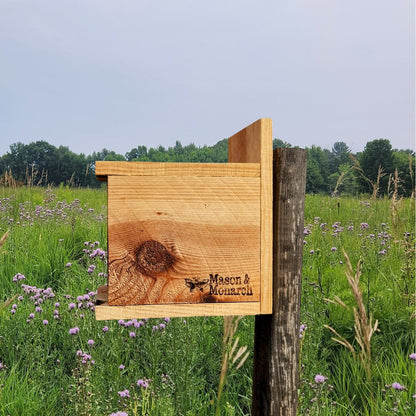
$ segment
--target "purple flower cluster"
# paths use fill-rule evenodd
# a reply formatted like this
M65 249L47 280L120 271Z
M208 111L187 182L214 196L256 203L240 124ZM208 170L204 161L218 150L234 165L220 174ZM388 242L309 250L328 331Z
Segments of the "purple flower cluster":
M313 225L309 224L304 227L303 235L304 234L306 236L311 234L312 233L312 229Z
M301 340L304 336L304 332L306 331L307 327L305 324L301 324L299 330L299 337Z
M317 374L315 377L315 383L320 384L324 383L327 379L328 378L320 374Z
M107 264L107 252L98 247L101 243L98 241L93 242L85 241L84 243L85 249L84 247L83 251L88 257L89 261L97 259ZM97 268L96 264L93 263L88 266L87 273L91 275ZM108 274L101 272L97 275L106 277Z
M50 287L46 289L38 288L35 286L31 286L23 284L21 286L25 294L32 294L32 296L30 296L30 300L34 301L35 305L41 304L45 300L50 299L55 297L55 295Z
M397 391L402 391L406 390L406 387L397 382L393 382L395 383L392 383L391 388L392 388Z
M379 241L381 246L379 250L377 251L378 255L382 256L386 255L391 246L387 243L392 237L388 231L389 228L387 223L381 223L378 228L382 230L377 233L368 233L370 229L370 225L365 222L361 222L359 228L362 231L356 235L366 238L372 241ZM309 224L304 227L304 236L310 235L313 231L314 226L318 225L323 235L328 231L327 223L321 221L321 217L316 217L313 224ZM350 232L354 232L354 226L350 220L350 224L347 226L342 225L341 222L334 222L332 225L332 231L331 236L338 237L346 230ZM310 249L309 252L311 254L318 253L318 250ZM338 247L332 246L330 251L336 252ZM307 244L306 238L302 243Z
M36 313L40 315L43 311L42 305L49 300L55 298L55 294L51 288L44 289L33 286L22 284L21 287L24 293L35 306L35 313L32 313L29 314L27 321L28 323L34 318ZM23 280L25 277L19 273L13 278L13 281ZM17 304L12 304L11 314L15 314L18 308ZM24 297L25 296L21 295L17 297L19 301L23 301ZM54 319L59 319L59 313L54 315ZM42 324L46 325L49 323L45 318Z
M130 398L130 393L128 389L126 389L122 391L118 391L119 396L122 398Z
M331 235L335 237L336 237L345 230L343 226L341 226L341 222L335 222L332 226L333 231Z
M166 328L166 324L169 322L170 318L165 318L163 322L156 325L153 325L152 330L154 332L160 330L164 330Z
M94 301L96 294L96 292L90 291L89 292L83 295L79 295L76 299L77 303L71 302L68 305L69 310L77 309L79 310L84 309L93 311L95 310L95 306Z
M71 335L75 335L79 333L79 327L74 327L69 329L69 334Z
M101 260L105 260L107 256L107 252L99 248L98 248L94 250L89 254L90 259L91 258L95 258L97 257Z
M149 379L141 379L137 380L137 386L141 388L146 389L149 387L151 380Z
M119 325L126 328L130 328L133 327L137 329L140 328L145 325L145 321L147 320L139 320L139 321L136 319L129 320L127 321L120 319L118 322Z
M23 203L19 203L18 208L18 217L14 218L12 216L14 210L9 198L0 199L0 213L7 215L0 218L0 219L5 220L10 224L15 224L24 227L27 225L33 226L36 220L45 222L50 221L60 221L69 222L71 218L75 214L89 215L94 214L93 219L104 222L105 218L104 214L94 215L95 210L91 208L82 207L79 199L75 199L70 203L68 203L64 200L55 203L56 195L46 189L45 194L44 205L37 205L33 208L33 204L29 201Z
M95 363L94 359L93 361L91 355L82 351L83 350L78 350L76 354L79 358L80 357L82 365L83 364L89 364L94 365Z
M26 278L23 274L19 273L18 273L13 277L12 281L13 279L13 282L18 282L18 281L26 279Z

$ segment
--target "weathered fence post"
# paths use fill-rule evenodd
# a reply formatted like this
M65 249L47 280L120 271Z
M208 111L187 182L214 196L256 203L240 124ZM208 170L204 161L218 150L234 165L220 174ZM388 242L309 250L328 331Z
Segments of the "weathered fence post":
M273 299L273 311L271 315L256 315L252 410L252 416L295 416L297 411L298 397L299 362L299 337L300 315L301 279L303 244L304 204L306 177L306 150L293 148L275 149L273 156Z

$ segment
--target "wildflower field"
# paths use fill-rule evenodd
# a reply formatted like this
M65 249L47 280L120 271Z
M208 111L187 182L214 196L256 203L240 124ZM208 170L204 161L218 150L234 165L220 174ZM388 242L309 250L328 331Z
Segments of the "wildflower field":
M226 347L231 348L238 338L239 357L228 350L228 368L225 376L223 361L224 324L221 317L145 319L118 321L95 321L95 289L106 282L106 190L22 187L18 188L0 188L0 268L0 415L164 415L250 415L254 317L244 317L228 326ZM300 368L299 415L412 415L415 411L415 249L414 199L333 198L306 195L301 327L299 333L301 347Z

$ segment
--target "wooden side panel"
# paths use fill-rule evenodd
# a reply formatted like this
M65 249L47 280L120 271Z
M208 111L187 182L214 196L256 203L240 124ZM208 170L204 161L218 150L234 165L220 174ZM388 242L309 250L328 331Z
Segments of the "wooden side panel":
M273 214L272 210L273 202L273 161L272 144L273 140L272 135L272 119L262 118L252 124L229 138L228 159L230 163L260 163L261 187L260 191L261 207L261 314L270 314L272 310L273 281L272 277L273 269Z
M260 178L253 177L135 176L109 176L108 181L109 292L108 305L158 305L190 303L259 302L260 296Z

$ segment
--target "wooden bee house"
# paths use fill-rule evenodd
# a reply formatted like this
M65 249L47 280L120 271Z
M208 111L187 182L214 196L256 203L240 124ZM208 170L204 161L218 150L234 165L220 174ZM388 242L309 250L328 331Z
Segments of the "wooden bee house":
M269 314L272 309L272 126L271 119L261 119L229 138L228 163L164 163L142 162L96 162L97 179L108 182L108 285L98 288L98 297L103 303L96 307L96 319L121 319L184 316Z

